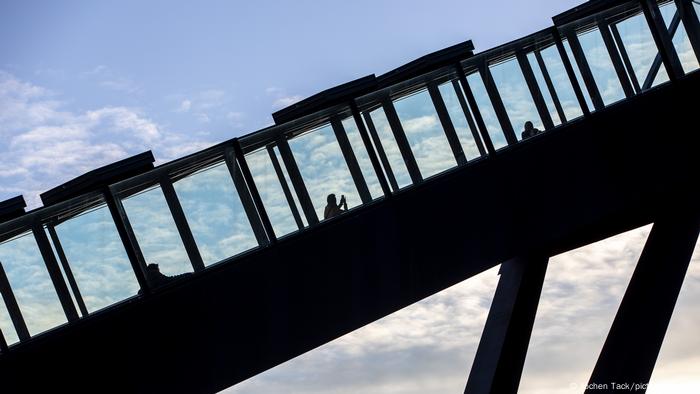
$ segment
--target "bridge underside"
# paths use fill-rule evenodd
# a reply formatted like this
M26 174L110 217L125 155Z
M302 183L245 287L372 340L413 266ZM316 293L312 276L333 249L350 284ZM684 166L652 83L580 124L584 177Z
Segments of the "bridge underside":
M183 392L210 393L226 388L516 256L530 254L551 256L652 222L670 207L692 203L699 165L697 121L697 100L683 100L700 92L700 75L695 74L677 84L664 86L522 143L496 155L364 207L333 221L283 239L277 245L251 252L234 263L210 268L147 298L133 300L20 344L0 360L0 380L8 392L56 392L101 391L157 393Z

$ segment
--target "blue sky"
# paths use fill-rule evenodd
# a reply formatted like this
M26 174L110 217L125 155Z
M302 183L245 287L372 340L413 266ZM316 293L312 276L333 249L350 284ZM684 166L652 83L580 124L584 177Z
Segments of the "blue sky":
M550 17L579 3L571 1L439 1L423 2L233 2L215 1L181 4L170 2L15 1L0 4L0 99L0 201L23 193L31 208L41 205L37 194L101 165L152 148L159 163L271 124L270 113L321 90L372 73L380 74L424 54L472 38L478 52L552 25ZM492 270L228 390L237 393L296 392L321 393L436 393L462 390L498 276ZM585 381L648 232L646 227L552 259L523 380L523 392L577 392L576 385ZM57 230L90 312L136 294L136 283L106 209L100 208L60 225ZM217 165L174 184L206 266L250 248L256 243L225 166ZM0 244L0 257L33 335L65 321L31 235ZM328 189L347 196L350 208L359 204L359 197L330 128L324 126L289 142L320 218ZM698 344L691 331L699 324L697 309L700 287L696 255L679 303L685 312L673 322L659 365L657 392L698 392L700 357L684 349L683 343ZM160 189L156 188L123 201L148 262L158 262L167 275L192 270ZM397 112L424 178L456 165L426 91L395 102ZM278 236L297 228L265 151L248 156L254 177ZM514 61L491 68L517 135L524 120L542 124ZM597 31L580 37L606 105L620 98L622 92ZM638 77L643 78L656 51L639 18L627 22L620 29ZM381 108L371 115L400 185L410 184L410 178ZM555 49L542 51L568 118L581 115ZM468 159L479 155L450 85L439 87ZM382 193L351 119L342 121L374 198ZM469 77L491 135L498 147L506 142L477 75ZM683 32L673 39L686 71L699 67ZM0 304L0 327L11 342L16 340L5 311ZM558 380L549 378L553 358L556 362ZM549 97L545 97L556 124L558 118ZM569 272L587 272L572 279Z

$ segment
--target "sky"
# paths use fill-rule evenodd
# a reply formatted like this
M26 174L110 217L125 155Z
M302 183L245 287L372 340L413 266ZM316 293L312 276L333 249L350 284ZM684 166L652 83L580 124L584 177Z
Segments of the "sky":
M471 38L478 52L550 26L552 16L579 3L571 1L523 1L341 2L235 2L213 1L183 4L161 1L140 2L30 1L0 1L0 171L0 201L21 194L32 208L42 206L38 194L92 169L149 149L160 163L272 124L271 113L324 89L373 73L378 75L425 54ZM495 268L227 390L233 393L434 393L462 391L498 278ZM551 259L520 390L525 393L574 393L587 379L648 232L648 226ZM135 295L139 289L107 209L100 207L58 225L56 229L90 313ZM225 165L217 164L173 184L206 266L254 247L256 240ZM697 250L649 392L696 392L700 389L698 343L692 331L699 321L700 281ZM0 244L0 257L32 335L66 322L31 233ZM289 141L318 217L322 217L328 190L346 196L350 208L360 205L360 199L331 128L323 125ZM122 201L147 262L157 262L168 276L192 270L161 190L157 186ZM393 103L424 179L456 165L427 91L421 91ZM298 230L266 151L258 151L246 156L277 236ZM491 70L516 134L527 120L544 129L516 61L493 65ZM606 106L624 95L598 31L579 37ZM636 75L642 82L657 52L640 16L618 26ZM568 120L582 115L556 49L541 51ZM369 113L400 187L412 182L382 109ZM451 83L438 86L468 161L480 155ZM478 74L468 77L495 148L505 147L505 138ZM373 198L382 193L353 119L342 121ZM673 39L686 72L699 68L682 28ZM534 57L529 60L555 125L561 123ZM18 340L0 303L0 327L10 343ZM673 4L661 9L667 24L673 13ZM654 83L667 81L663 67Z

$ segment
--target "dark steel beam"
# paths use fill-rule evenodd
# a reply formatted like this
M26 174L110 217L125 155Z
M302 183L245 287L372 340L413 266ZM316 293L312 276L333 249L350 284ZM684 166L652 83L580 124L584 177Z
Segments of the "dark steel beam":
M500 277L465 390L465 394L517 393L530 339L548 262L548 257L524 257L508 260L502 264L499 272Z
M43 228L40 223L36 223L32 228L33 234L55 290L57 294L60 303L67 319L70 322L77 320L79 317L67 286L64 280L54 254L49 240Z
M352 115L368 155L383 192L385 196L390 197L391 195L391 190L371 141L370 137L366 129L358 108L354 101L350 101L349 105L351 109Z
M560 34L558 30L554 29L552 31L552 35L560 57L562 61L573 90L584 116L586 117L590 115L590 110L587 104L581 87L579 84L575 71L566 51Z
M624 43L617 27L617 24L610 24L609 27L612 33L613 38L625 67L628 76L632 84L635 93L641 92L641 87L631 62L627 51Z
M554 85L545 62L539 50L535 50L534 53L537 62L554 105L561 123L567 123L567 118L562 106Z
M648 73L642 86L642 90L645 90L651 88L655 79L658 74L663 63L662 58L660 53L657 53L651 65ZM680 12L677 10L674 15L668 28L671 37L675 36L679 26L680 26L681 20Z
M304 229L304 224L293 196L283 171L276 154L273 146L269 146L266 148L279 182L282 188L285 198L288 203L291 212L299 230Z
M680 13L685 29L694 52L697 59L700 61L700 22L692 1L688 0L675 0L677 8Z
M479 151L480 155L483 156L487 155L487 151L485 149L477 127L473 118L470 110L463 93L461 90L459 80L452 80L452 85L457 98L468 125L470 131Z
M486 58L483 61L479 62L478 67L479 72L498 120L507 142L509 145L516 144L518 141L517 137L510 121L506 109L491 73Z
M700 230L700 212L696 205L661 217L655 221L606 339L588 384L602 384L612 382L635 384L645 384L649 382L689 264ZM585 393L593 393L597 390L588 389Z
M315 210L311 199L301 174L286 137L282 136L277 142L279 151L290 179L294 188L303 211L310 226L317 224L319 220Z
M162 190L166 201L185 249L192 266L195 272L199 272L205 268L204 263L189 225L186 218L182 207L172 182L170 178L166 176L162 176L159 181Z
M4 301L5 305L18 337L20 341L28 340L30 336L27 326L17 302L1 261L0 263L0 293Z
M589 65L579 41L576 31L572 28L566 30L565 34L577 64L583 80L595 109L596 110L602 110L605 106Z
M479 109L474 95L471 89L461 64L458 63L455 67L463 90L477 126L489 155L495 154L495 148L488 132L486 125Z
M653 38L658 49L670 80L675 81L684 75L683 69L672 42L672 38L669 33L659 9L656 0L639 0L644 14Z
M369 112L364 112L363 116L373 140L379 157L381 160L385 172L389 182L393 191L397 191L399 187L387 156L380 139L373 121ZM386 191L384 195L389 195L392 193L386 194Z
M144 295L150 293L151 289L145 275L145 267L146 269L145 259L139 245L121 200L116 198L112 190L108 187L103 190L104 197L128 258L138 282L141 291Z
M87 316L89 313L87 309L78 285L66 256L61 242L53 225L49 224L46 226L49 233L50 238L60 262L76 302L81 312L82 316Z
M248 186L238 163L237 163L233 147L230 146L225 149L224 156L225 162L237 193L243 207L252 230L259 245L264 246L268 245L270 241L267 236L265 226L262 219L257 210L252 193ZM270 236L274 238L274 233L271 231ZM261 209L265 209L261 204Z
M434 82L428 83L428 91L447 139L455 159L458 165L466 164L467 160L456 132L453 124L449 116L446 106L437 86Z
M389 97L385 97L382 101L382 106L404 162L411 178L413 184L420 184L423 180L420 170L402 125L394 107L393 103Z
M521 49L516 52L516 57L535 105L539 115L543 123L545 129L550 129L554 128L554 124L541 91L538 84L534 73L525 53Z
M333 117L331 120L331 125L344 158L353 179L353 181L363 204L370 202L372 199L368 188L360 167L349 140L346 132L339 118Z
M617 49L624 50L624 46L622 45L618 48L617 48L610 32L608 23L603 20L598 23L598 29L601 34L604 43L624 93L627 98L634 96L635 92L626 72L625 67Z

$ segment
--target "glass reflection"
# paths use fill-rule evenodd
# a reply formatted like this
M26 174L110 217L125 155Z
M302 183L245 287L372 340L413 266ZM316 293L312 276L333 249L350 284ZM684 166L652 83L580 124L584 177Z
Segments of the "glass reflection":
M342 121L342 124L359 165L364 178L372 198L376 198L382 196L383 192L376 173L370 159L364 144L357 125L353 118L347 118Z
M652 36L645 18L643 14L638 14L616 24L616 27L619 33L633 70L638 81L642 87L650 71L662 74L662 76L654 75L652 87L669 79L666 70L662 63L658 68L652 70L652 65L657 57L660 62L660 56L657 48Z
M0 329L5 340L8 345L11 345L15 343L19 342L19 338L16 332L5 303L1 301L3 301L2 297L0 297Z
M577 62L574 57L573 52L569 43L565 38L563 41L564 47L573 69L577 79L577 81L582 91L585 101L590 112L595 111L595 107L592 102L590 95L582 76Z
M499 149L508 145L504 134L490 100L484 84L479 73L474 73L467 76L467 81L471 89L481 115L483 119L492 142L495 149Z
M453 84L450 80L438 86L438 88L445 104L451 121L454 127L467 160L471 160L481 156L476 140L474 138L474 134L478 135L478 130L471 130L469 123L463 110Z
M584 115L577 98L563 62L555 45L550 47L540 50L540 54L544 63L553 85L567 120L571 120ZM572 65L576 73L578 70L573 60ZM581 89L585 91L585 85L580 85ZM586 92L584 92L584 96L587 97Z
M422 90L409 96L394 101L394 106L403 128L416 161L424 179L458 165L453 154L429 94L426 90Z
M303 228L309 225L308 224L306 217L303 213L300 202L299 202L297 193L296 193L292 182L283 160L278 146L273 146L272 151L276 159L280 166L281 172L286 184L290 191L291 197L295 208L299 213L299 217L302 223Z
M153 263L158 264L161 273L169 276L194 271L189 260L160 186L157 186L121 200L126 211L147 265Z
M212 264L257 246L257 242L244 209L234 185L226 164L222 162L217 165L198 172L174 183L175 189L205 265Z
M522 133L525 122L529 121L533 123L534 127L540 130L545 129L533 100L522 72L518 63L515 59L511 59L489 67L493 78L505 107L512 126L518 139L522 139Z
M624 92L600 32L597 27L587 32L578 34L578 39L581 46L601 95L604 104L608 105L625 98Z
M298 230L291 210L288 204L267 150L263 148L246 155L246 159L253 177L256 186L260 195L276 236L280 237L284 235Z
M31 233L26 233L13 239L0 243L0 259L30 334L34 335L55 327L67 321L59 300L34 237Z
M327 125L300 135L288 141L300 171L315 210L319 218L323 218L327 196L334 193L339 201L344 194L349 209L362 203L331 126Z
M700 68L700 65L696 57L686 31L683 23L680 23L673 37L672 42L681 62L683 70L687 73ZM677 11L677 8L674 2L670 2L659 6L659 8L667 27L670 27L672 19ZM699 5L693 1L693 5L698 13ZM666 75L666 81L668 78Z
M139 288L130 263L124 249L108 209L103 206L72 218L56 226L56 232L87 309L92 312L135 295Z
M536 82L545 102L549 114L555 126L562 123L555 106L554 101L548 88L545 80L543 72L537 61L534 53L528 53L526 57L533 72Z
M400 188L411 184L412 182L405 163L404 162L398 146L383 109L380 107L370 112L370 116L380 140L381 145L387 157L388 161L397 183Z

